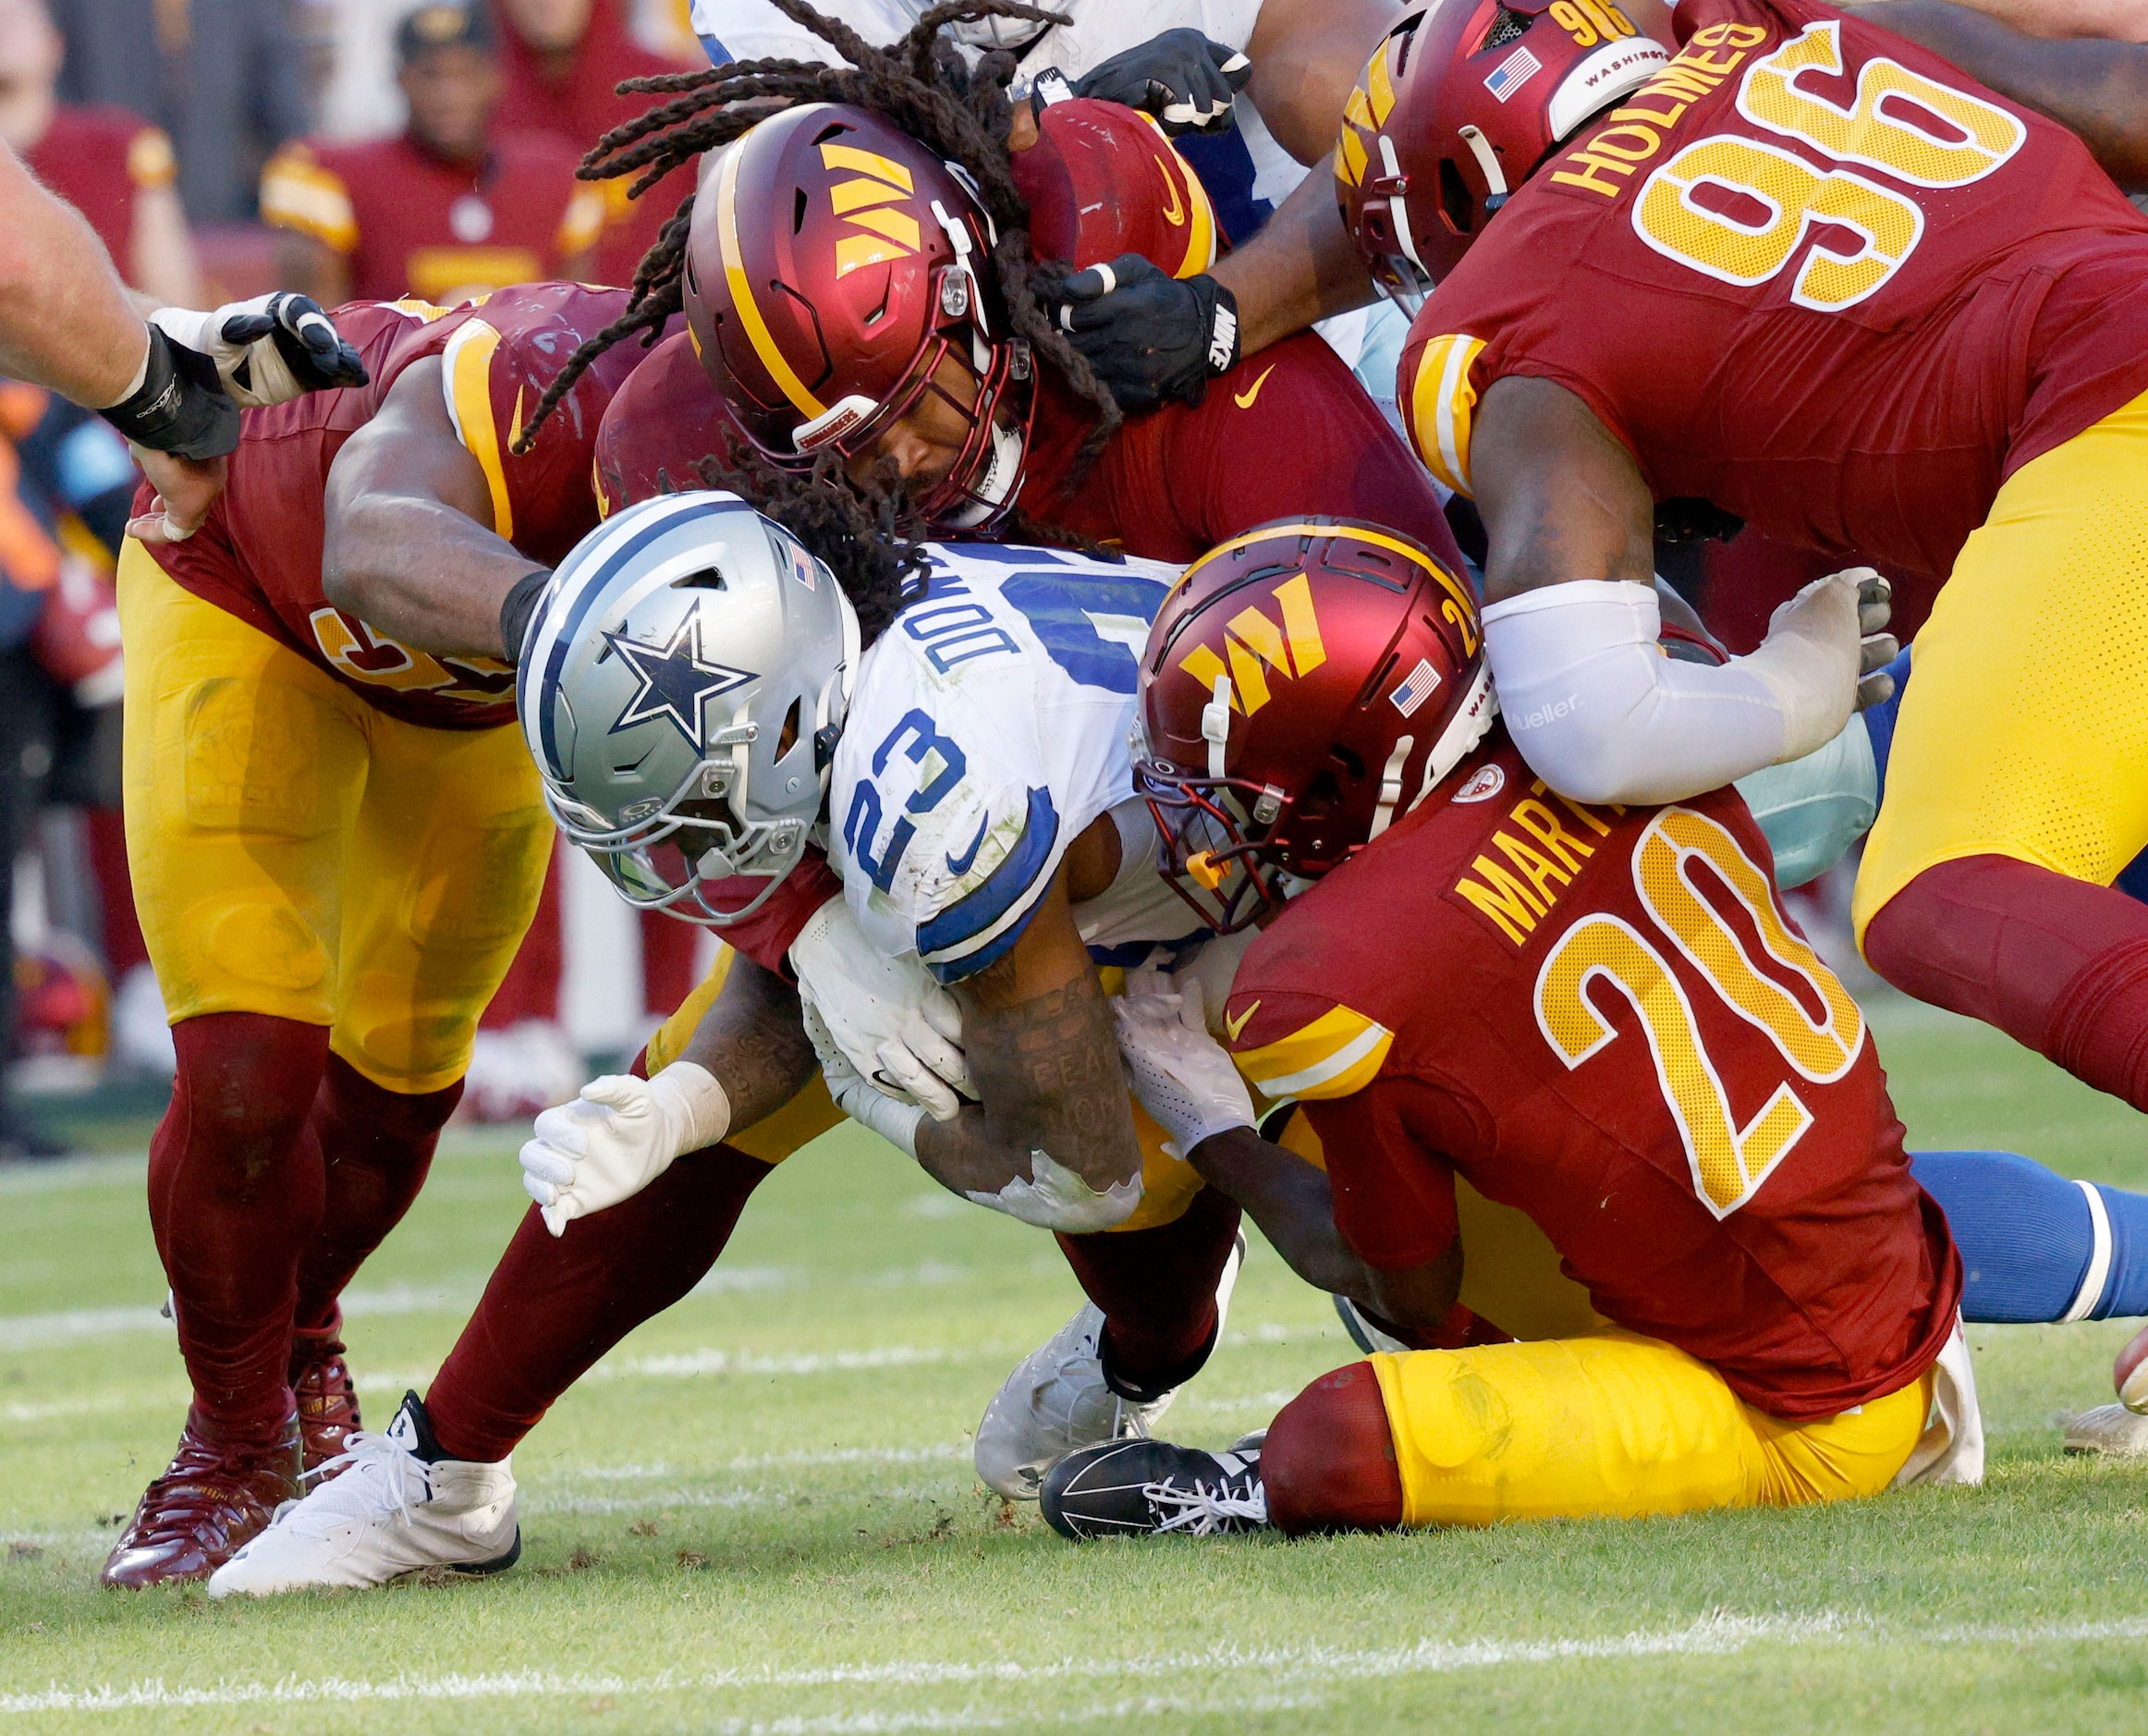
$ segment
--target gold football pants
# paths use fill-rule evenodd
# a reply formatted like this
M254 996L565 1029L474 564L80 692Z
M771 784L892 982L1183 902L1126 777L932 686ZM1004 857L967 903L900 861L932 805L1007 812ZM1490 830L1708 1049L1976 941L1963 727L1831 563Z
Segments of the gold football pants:
M534 766L515 726L469 731L429 728L391 717L273 638L176 584L139 543L128 541L116 575L126 657L125 792L128 854L144 936L172 1022L215 1012L250 1011L331 1028L331 1049L373 1083L401 1094L425 1094L451 1084L466 1071L479 1017L508 969L539 899L553 837Z
M2148 394L2018 470L1999 490L1984 524L1968 539L1914 646L1913 676L1898 713L1883 806L1866 845L1852 907L1858 942L1882 908L1925 869L1973 855L1998 854L2105 886L2148 844Z
M1606 1326L1582 1338L1371 1357L1387 1414L1404 1494L1404 1522L1410 1526L1483 1525L1509 1519L1657 1515L1735 1506L1790 1506L1865 1497L1888 1487L1923 1433L1934 1385L1929 1374L1850 1412L1800 1424L1770 1416L1741 1401L1714 1369L1667 1344Z

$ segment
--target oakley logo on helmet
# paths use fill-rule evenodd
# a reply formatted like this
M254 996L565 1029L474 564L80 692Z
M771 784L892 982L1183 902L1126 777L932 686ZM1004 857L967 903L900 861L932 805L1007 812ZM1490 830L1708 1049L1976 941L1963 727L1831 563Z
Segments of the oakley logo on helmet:
M1280 627L1257 607L1245 608L1227 621L1224 642L1229 666L1212 646L1196 644L1177 666L1207 691L1213 691L1219 678L1227 678L1230 710L1250 717L1269 702L1268 672L1287 678L1305 676L1326 662L1326 652L1312 603L1310 578L1301 573L1275 589L1274 596L1282 617Z
M919 218L907 209L894 208L915 191L913 177L907 166L877 153L830 141L818 147L824 166L831 170L858 170L860 177L834 182L829 189L834 213L861 233L847 233L838 238L836 250L837 280L862 267L909 256L921 251L921 232Z
M617 655L635 675L640 686L609 730L612 735L641 723L660 718L671 723L695 750L702 743L702 714L709 699L754 681L754 674L703 661L701 648L699 615L690 613L665 644L653 644L616 632L605 632L606 655Z

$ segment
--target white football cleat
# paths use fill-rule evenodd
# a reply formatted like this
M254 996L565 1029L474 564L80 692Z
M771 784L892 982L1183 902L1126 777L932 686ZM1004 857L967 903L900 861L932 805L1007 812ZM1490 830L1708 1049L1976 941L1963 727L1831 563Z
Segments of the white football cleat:
M472 1575L497 1572L514 1565L521 1551L511 1461L488 1463L439 1459L421 1400L411 1392L385 1435L353 1432L345 1454L320 1468L328 1477L302 1499L281 1507L274 1522L221 1567L208 1583L212 1598L273 1595L299 1590L370 1588L429 1568Z
M1047 1470L1060 1459L1078 1449L1123 1440L1145 1439L1177 1397L1176 1388L1143 1404L1115 1392L1105 1380L1099 1351L1105 1316L1094 1304L1086 1303L1051 1339L1015 1368L991 1400L979 1424L974 1453L977 1474L990 1488L1011 1499L1036 1500ZM1215 1291L1218 1342L1247 1245L1240 1230Z
M2065 1433L2063 1447L2068 1453L2098 1455L2122 1459L2148 1458L2148 1417L2120 1404L2107 1404L2073 1417Z

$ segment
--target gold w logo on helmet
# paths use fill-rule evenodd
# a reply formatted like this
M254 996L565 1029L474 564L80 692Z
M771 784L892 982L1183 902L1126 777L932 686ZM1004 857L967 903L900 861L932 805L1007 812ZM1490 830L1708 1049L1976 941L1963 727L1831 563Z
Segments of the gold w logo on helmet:
M1226 624L1224 649L1229 664L1209 644L1195 645L1176 666L1210 691L1225 674L1229 676L1232 709L1251 717L1271 698L1268 679L1271 672L1285 679L1305 676L1327 661L1307 576L1301 573L1278 586L1272 595L1282 617L1279 626L1258 607L1248 606Z
M1359 129L1374 134L1385 124L1396 102L1390 61L1396 45L1392 40L1383 43L1372 57L1361 84L1354 90L1346 106L1345 124L1339 138L1335 170L1337 179L1352 187L1361 184L1368 161L1367 150L1359 135Z
M840 235L836 250L837 279L865 266L906 257L921 251L921 222L900 203L916 190L910 170L900 163L861 148L832 142L820 145L824 168L859 171L859 177L835 181L830 188L833 211L857 230Z

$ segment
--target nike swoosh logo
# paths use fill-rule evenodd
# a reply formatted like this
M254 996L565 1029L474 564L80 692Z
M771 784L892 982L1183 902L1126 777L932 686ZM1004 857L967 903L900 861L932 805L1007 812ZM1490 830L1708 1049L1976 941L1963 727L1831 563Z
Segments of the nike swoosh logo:
M1242 1032L1262 1005L1261 999L1256 999L1245 1009L1244 1012L1234 1020L1227 1013L1224 1021L1227 1036L1233 1044L1237 1043Z
M948 868L951 874L958 877L966 874L974 862L989 825L990 815L981 819L978 832L966 850L958 857L950 854L946 859Z
M1168 164L1159 157L1156 162L1165 180L1168 202L1163 214L1166 222L1173 226L1183 226L1187 211L1181 199L1176 178Z
M1266 380L1274 371L1275 364L1269 364L1244 393L1234 394L1234 402L1241 409L1251 409Z

